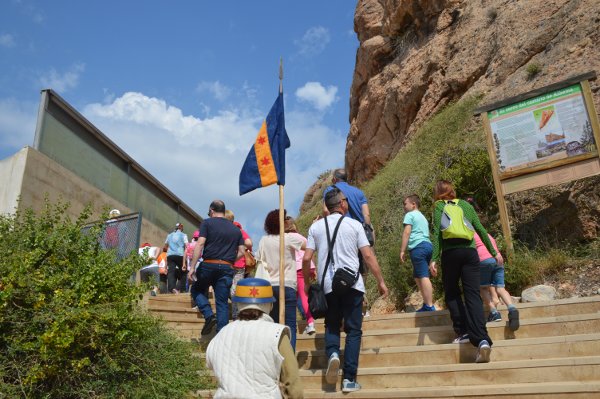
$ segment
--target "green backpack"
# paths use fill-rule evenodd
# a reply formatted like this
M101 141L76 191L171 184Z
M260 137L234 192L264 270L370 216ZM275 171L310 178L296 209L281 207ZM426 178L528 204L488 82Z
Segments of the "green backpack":
M461 239L471 241L474 236L474 229L472 225L465 217L463 210L458 204L458 199L453 200L448 200L444 201L445 205L444 205L441 223L442 239Z

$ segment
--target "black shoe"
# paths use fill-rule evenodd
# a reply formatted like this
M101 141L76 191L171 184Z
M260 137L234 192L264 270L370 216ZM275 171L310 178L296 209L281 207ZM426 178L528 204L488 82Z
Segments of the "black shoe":
M216 318L213 314L212 316L205 320L205 323L201 331L201 336L209 335L212 331L216 324Z
M508 314L509 322L509 328L513 331L514 331L518 330L520 326L519 318L519 314L518 309L514 308L509 310Z

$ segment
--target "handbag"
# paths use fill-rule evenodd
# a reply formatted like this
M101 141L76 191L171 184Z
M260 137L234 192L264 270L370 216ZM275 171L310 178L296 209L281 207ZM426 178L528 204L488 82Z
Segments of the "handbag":
M268 270L268 266L266 262L260 259L258 259L256 263L256 268L254 277L257 278L263 279L269 281L270 279L270 275Z
M353 286L358 280L359 273L345 267L343 267L336 270L333 277L332 282L332 292L337 296L342 296L348 293Z
M250 250L247 249L244 253L245 264L246 268L253 268L255 267L257 262L256 259Z
M309 309L314 319L322 318L326 315L328 308L327 302L324 290L324 281L329 264L332 260L333 254L333 247L341 223L344 216L342 215L337 224L334 230L333 238L330 239L328 223L327 222L327 216L324 220L328 244L328 253L323 271L321 283L320 284L316 283L312 284L309 288L308 298L309 304Z
M373 229L372 225L366 224L368 223L363 223L363 228L368 241L371 247L373 247L375 239L374 238Z

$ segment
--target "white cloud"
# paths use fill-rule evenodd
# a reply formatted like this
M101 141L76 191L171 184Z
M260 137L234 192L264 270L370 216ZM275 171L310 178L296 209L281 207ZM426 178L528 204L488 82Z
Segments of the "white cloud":
M45 88L51 88L60 93L64 93L71 89L77 87L81 75L85 69L85 64L81 63L78 63L71 66L68 71L61 74L55 69L53 68L39 78L39 83Z
M0 34L0 46L8 48L14 47L16 44L15 40L13 35L9 34Z
M33 145L33 139L35 132L38 104L30 102L24 102L8 98L6 99L0 99L0 149L5 156L27 145Z
M330 41L330 34L327 28L320 26L308 28L302 38L294 41L295 44L298 48L298 53L303 56L309 57L318 55L322 52Z
M224 101L229 97L231 93L231 89L217 81L211 82L205 81L200 83L199 83L197 87L197 91L201 93L204 92L208 92L212 94L218 101Z
M305 85L297 89L295 93L299 100L307 102L314 106L318 110L322 111L330 107L338 99L337 95L337 87L332 85L325 87L319 82L307 82Z
M257 190L240 197L238 193L238 183L239 173L268 109L244 109L222 110L211 116L200 117L192 115L184 115L180 109L159 98L149 97L141 93L128 92L108 104L95 103L85 107L83 113L115 142L189 205L203 215L210 202L216 198L222 198L257 243L263 233L262 228L267 212L278 207L278 190L275 186ZM345 142L345 136L324 125L320 116L313 113L301 113L288 110L286 117L287 130L292 144L287 153L285 204L290 214L296 214L305 192L322 171L343 165Z

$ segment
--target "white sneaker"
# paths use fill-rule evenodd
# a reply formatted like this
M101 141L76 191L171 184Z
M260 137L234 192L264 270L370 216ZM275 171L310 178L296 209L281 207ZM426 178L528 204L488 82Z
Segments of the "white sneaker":
M335 384L337 380L340 363L339 354L333 351L329 359L325 377L327 382L330 384Z
M360 390L362 386L355 381L353 381L346 379L344 379L342 385L342 392L344 393L355 392Z
M370 317L370 313L368 309L364 314L364 318L366 318Z
M477 353L475 362L478 363L486 363L490 362L491 348L489 344L486 340L482 340L479 345Z
M316 333L316 330L314 326L314 323L311 323L307 325L303 333L305 334L312 335Z

